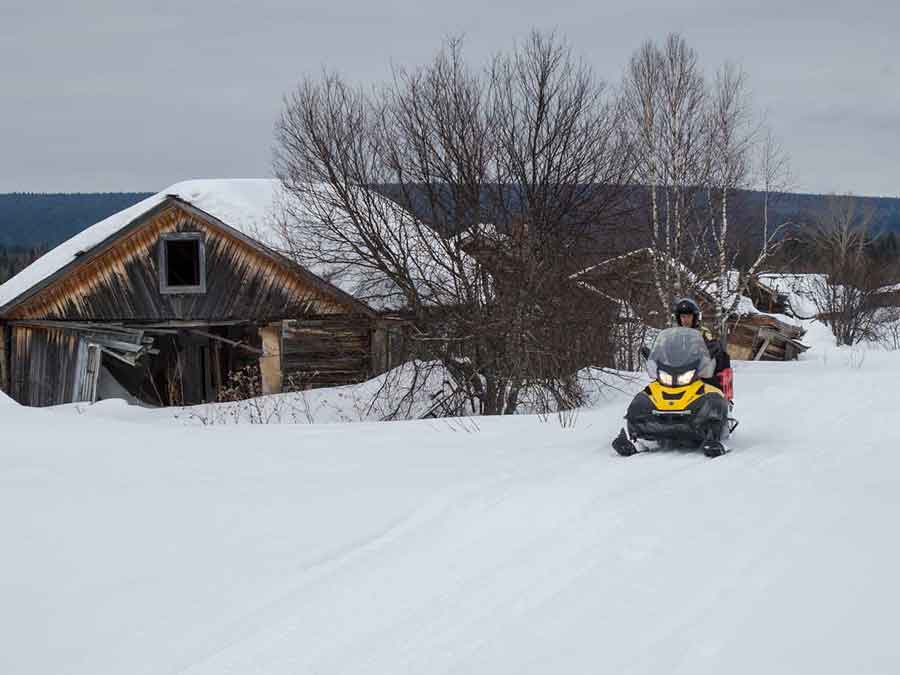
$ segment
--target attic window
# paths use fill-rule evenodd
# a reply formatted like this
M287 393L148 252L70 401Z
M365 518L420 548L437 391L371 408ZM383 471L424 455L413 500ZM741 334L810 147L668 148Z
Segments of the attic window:
M205 247L201 232L177 233L164 235L160 242L160 291L166 294L197 294L206 292Z

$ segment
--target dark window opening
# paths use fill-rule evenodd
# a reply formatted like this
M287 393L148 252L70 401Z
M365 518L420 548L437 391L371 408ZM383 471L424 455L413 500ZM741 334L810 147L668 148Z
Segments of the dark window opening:
M188 240L169 240L165 241L166 251L166 279L168 287L196 287L201 285L201 265L200 242L197 238Z
M159 250L160 292L164 294L201 294L206 292L207 281L205 248L202 233L194 232L183 232L163 235Z

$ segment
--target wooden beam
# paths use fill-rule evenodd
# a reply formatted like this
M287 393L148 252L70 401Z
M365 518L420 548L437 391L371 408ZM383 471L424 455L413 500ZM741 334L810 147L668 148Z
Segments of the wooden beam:
M259 359L263 394L274 394L281 393L283 388L282 349L282 326L280 321L267 326L260 328L259 332L263 347L263 352Z
M767 335L764 341L762 346L756 354L754 358L756 361L760 360L762 356L768 348L771 341L772 337L771 335Z
M133 327L146 328L173 329L173 330L197 328L224 327L230 326L247 325L252 324L254 320L248 319L242 320L214 321L177 321L179 320L149 323L145 324L135 323Z
M189 332L214 340L227 344L235 348L242 349L258 355L264 354L263 350L235 341L204 331L197 329L187 329Z
M102 346L98 345L102 353L112 357L132 367L136 367L138 363L138 359L141 354L134 356L128 356Z
M130 327L120 324L96 322L63 321L47 320L13 320L8 323L14 326L22 326L42 328L51 328L70 331L85 332L119 333L131 336L142 333L142 328L139 326Z

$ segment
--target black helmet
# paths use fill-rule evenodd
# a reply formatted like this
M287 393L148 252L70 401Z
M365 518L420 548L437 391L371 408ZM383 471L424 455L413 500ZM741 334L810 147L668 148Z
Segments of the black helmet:
M693 327L698 328L701 322L702 316L699 305L693 299L685 297L675 301L673 310L673 314L676 325L680 325L680 316L686 314L693 315L694 319L693 323Z

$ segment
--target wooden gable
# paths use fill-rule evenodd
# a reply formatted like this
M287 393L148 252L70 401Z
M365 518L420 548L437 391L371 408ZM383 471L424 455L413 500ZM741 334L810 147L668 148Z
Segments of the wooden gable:
M353 314L372 314L367 306L299 266L205 213L174 197L170 197L125 228L18 298L6 308L5 318L13 320L109 321L122 322L203 321L248 321L263 322L306 315ZM179 233L190 233L202 242L206 288L191 293L165 292L160 277L161 241Z

